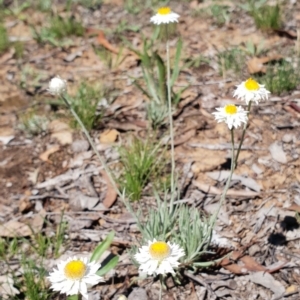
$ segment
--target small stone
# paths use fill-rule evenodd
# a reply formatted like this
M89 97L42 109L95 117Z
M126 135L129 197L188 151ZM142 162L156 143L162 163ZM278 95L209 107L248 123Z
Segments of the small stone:
M88 141L84 140L76 140L72 143L71 148L74 153L76 153L83 152L88 150L89 149L89 145Z
M31 189L31 194L34 195L38 195L39 194L39 190L37 189L33 189L32 191Z
M113 299L114 300L127 300L128 298L124 295L115 295Z
M292 285L287 287L285 292L287 293L285 294L289 294L296 293L298 288L297 287L296 285Z
M252 170L258 175L261 175L259 174L263 173L263 171L258 165L254 163L252 166Z
M43 209L43 205L42 201L35 201L35 211L39 212L40 211Z
M128 297L128 300L137 300L135 299L144 300L148 300L148 297L146 291L142 288L134 288L133 290Z
M70 161L69 166L69 167L73 168L77 168L82 166L85 160L89 160L92 157L93 153L92 151L88 151L86 152L82 152L73 156L75 157Z
M285 143L291 143L294 139L294 135L292 134L287 134L289 133L285 134L282 138L282 141Z
M65 168L68 166L68 161L64 160L62 164L62 167Z
M261 248L256 244L253 245L248 249L249 253L250 256L254 256L255 255L261 251Z
M287 158L282 146L282 144L277 142L273 142L269 147L269 150L273 159L278 162L283 164L287 163Z
M6 185L6 187L11 187L13 184L11 182L7 182Z

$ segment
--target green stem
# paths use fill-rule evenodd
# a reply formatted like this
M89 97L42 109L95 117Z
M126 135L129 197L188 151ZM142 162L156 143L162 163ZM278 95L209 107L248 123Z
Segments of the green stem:
M85 126L72 106L69 102L65 95L61 94L61 97L70 110L74 117L81 127L92 148L102 165L105 171L108 176L111 183L113 187L117 193L119 197L120 197L124 200L123 194L121 193L116 184L111 173L104 160L101 156L98 150Z
M169 49L168 30L167 33L166 49L167 69L167 84L168 108L169 120L170 130L171 150L171 197L170 210L173 211L173 207L175 192L175 184L174 180L175 168L175 159L174 144L174 140L173 119L172 111L171 92L171 83L170 76L171 78L170 71L170 54Z
M159 277L160 279L160 285L159 300L163 299L162 298L162 294L163 282L163 276L161 273Z
M79 292L78 294L69 296L67 296L67 300L81 300L82 298L81 299L81 295Z
M248 123L248 119L247 121L244 125L244 126L241 139L240 142L237 152L235 160L235 169L238 163L238 159L241 149L244 139ZM250 100L248 104L248 115L249 115L251 107L251 105L252 101Z

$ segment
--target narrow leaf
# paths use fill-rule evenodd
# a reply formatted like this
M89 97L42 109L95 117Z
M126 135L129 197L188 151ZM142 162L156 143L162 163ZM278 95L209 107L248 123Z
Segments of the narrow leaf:
M94 261L98 261L102 255L109 247L113 240L114 236L114 230L107 235L107 236L94 250L90 260L91 262Z
M175 103L176 107L179 102L181 98L182 93L188 88L189 88L190 85L188 85L179 90L179 92L173 94L172 101L173 99L173 103L174 105Z
M132 51L138 56L140 57L141 60L142 54L142 53L133 47L131 43L124 37L121 37L123 43Z
M146 68L150 68L151 66L151 59L147 51L148 51L147 46L147 40L145 40L143 46L143 56L142 54L141 59L143 64Z
M171 78L171 87L173 86L179 75L180 70L179 65L181 54L183 43L181 39L179 39L177 45L175 57L174 66Z
M226 255L223 257L219 259L207 262L197 262L193 263L193 266L196 267L209 267L218 263L223 260L223 259L229 255L228 253L227 255Z
M146 82L148 89L153 99L158 103L160 103L160 100L156 92L156 90L154 82L154 78L149 74L148 70L143 67L142 69L143 71L144 78Z
M157 42L158 37L160 33L160 26L155 26L155 29L153 33L151 39L151 43L153 44L156 40Z
M151 99L151 97L149 93L148 93L135 79L132 83L144 94L150 99Z
M161 57L156 53L154 53L154 57L156 61L158 69L158 77L159 87L160 99L165 103L167 102L167 98L166 81L166 68L164 63Z
M112 258L109 262L96 272L97 275L102 276L109 272L112 269L117 265L119 260L119 256L116 256Z

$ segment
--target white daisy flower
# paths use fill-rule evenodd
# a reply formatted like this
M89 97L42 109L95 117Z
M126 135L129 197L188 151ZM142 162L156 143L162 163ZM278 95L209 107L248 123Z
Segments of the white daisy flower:
M158 9L157 14L151 17L150 21L155 24L157 25L178 22L178 18L181 17L176 13L172 12L170 8L168 7L162 7Z
M248 111L246 111L240 106L238 107L233 104L228 104L223 107L217 108L216 107L217 112L212 113L215 117L215 118L218 122L225 122L228 126L230 130L234 127L237 128L242 124L240 123L246 123L248 119L247 115Z
M66 91L67 86L66 81L62 79L58 76L52 78L49 84L49 86L48 90L51 94L55 95L59 95L64 92Z
M185 255L184 250L176 244L167 243L162 241L158 241L157 242L155 238L153 241L149 241L147 246L143 246L139 249L139 253L135 254L135 258L140 265L139 270L141 274L156 275L160 274L164 275L168 273L175 274L174 269L178 267L179 263L179 259Z
M79 293L83 296L84 299L88 299L87 285L95 285L102 281L104 281L102 277L98 276L96 273L102 264L92 262L88 262L88 258L80 258L74 257L58 263L57 268L52 272L48 278L52 284L51 287L54 291L59 291L60 293L64 293L68 295L75 295Z
M239 99L246 101L247 105L250 101L254 101L257 105L261 100L267 100L269 96L270 92L266 89L265 89L264 85L261 85L253 79L249 77L249 79L241 83L234 92L233 96L238 98Z

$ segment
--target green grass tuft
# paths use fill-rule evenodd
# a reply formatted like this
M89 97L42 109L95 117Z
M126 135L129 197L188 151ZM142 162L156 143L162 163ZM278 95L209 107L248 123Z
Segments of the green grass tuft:
M40 11L45 12L50 11L53 5L52 0L38 0L37 7Z
M23 43L19 41L18 41L14 43L13 42L13 46L15 50L15 56L18 60L19 59L23 58L24 54L24 43Z
M53 36L58 39L61 39L65 37L72 36L83 36L84 32L84 28L82 24L74 19L73 17L69 18L63 18L59 16L55 16L57 17L52 18L51 23L49 30Z
M43 264L33 259L29 259L25 254L21 260L21 264L23 271L23 279L20 285L22 289L26 299L34 299L45 300L49 299L50 294L48 290L45 285L45 280L47 272L45 268L41 265Z
M78 91L75 97L69 99L72 106L75 111L85 126L87 130L92 130L101 119L104 113L104 108L98 112L97 109L98 105L104 95L104 91L102 87L93 85L90 85L86 83L81 83L79 87ZM79 128L80 126L76 120L72 119L71 124L72 128Z
M89 9L95 9L99 8L103 1L104 0L71 0L71 2L79 4Z
M68 37L73 36L83 36L85 31L85 30L81 22L76 21L74 17L67 18L63 18L59 16L56 16L50 19L50 26L43 27L39 30L33 27L34 37L38 43L49 43L55 46L60 46L64 45L63 40Z
M222 52L218 53L218 62L220 75L225 76L227 72L227 71L231 71L235 73L240 75L242 71L245 66L245 56L243 52L239 49L238 48L234 48L232 49L226 50Z
M119 148L120 160L123 167L123 173L119 180L122 190L125 190L126 195L133 201L139 200L146 185L151 181L155 187L155 182L160 181L159 177L160 177L162 169L166 165L163 164L161 152L159 146L153 143L149 140L144 142L136 138L135 137L131 145L126 147L123 146Z
M0 261L5 271L13 280L13 285L20 293L14 297L8 299L38 299L40 300L55 299L50 296L54 293L49 291L46 281L47 270L46 269L45 258L57 258L66 247L62 247L65 242L65 235L67 227L67 223L63 219L63 212L60 221L56 227L56 231L55 235L47 235L44 231L38 232L32 231L31 237L26 237L0 238Z
M300 82L300 76L298 72L299 65L296 69L290 62L283 60L283 61L268 67L266 74L260 77L259 81L263 82L268 90L273 94L280 94L283 92L294 90Z
M39 135L47 132L47 128L49 121L46 116L41 116L36 114L36 112L31 110L20 115L20 122L18 126L18 128L28 136L30 137Z
M5 25L0 24L0 54L1 54L7 50L9 48L10 44L6 29L4 26Z
M281 19L282 21L281 15L281 11L279 5L273 6L268 5L264 5L258 9L254 9L250 12L252 16L254 19L256 26L258 29L267 30L273 30L280 29L281 25Z

